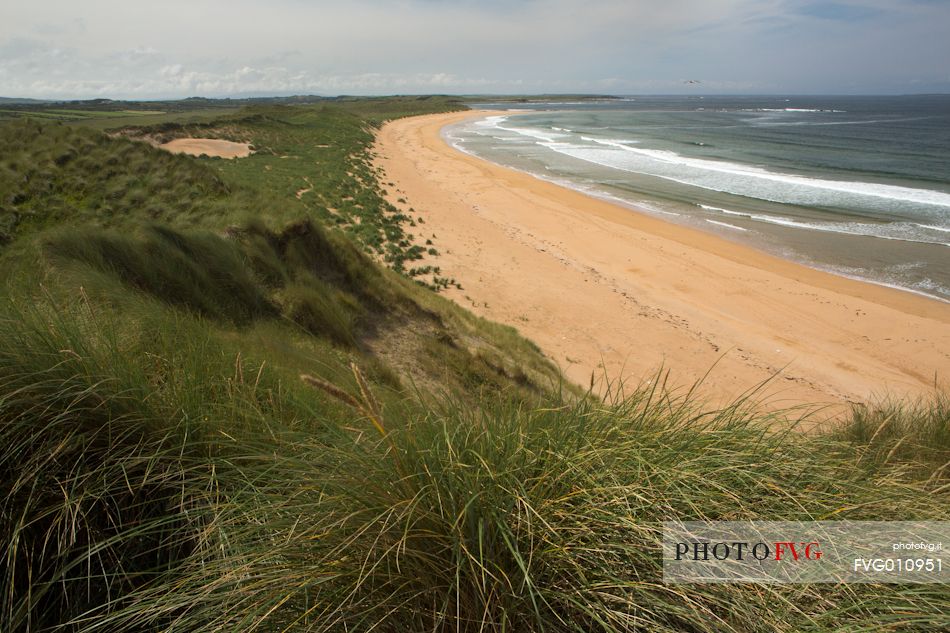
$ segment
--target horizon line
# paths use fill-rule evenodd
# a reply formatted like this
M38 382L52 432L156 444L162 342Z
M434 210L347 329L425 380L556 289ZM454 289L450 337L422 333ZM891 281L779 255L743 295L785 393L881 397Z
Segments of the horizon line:
M627 93L579 92L504 92L472 93L420 92L368 93L364 94L342 93L333 95L314 93L237 93L215 96L190 95L186 96L122 97L93 96L47 97L0 95L0 101L18 101L44 103L63 103L100 101L123 102L172 102L192 100L205 100L214 101L233 100L240 101L260 99L302 99L307 98L320 99L410 97L444 97L464 99L489 98L559 98L574 97L610 99L619 99L641 97L797 97L901 97L950 96L949 92L893 93L835 93L811 92L803 93L786 92L686 93Z

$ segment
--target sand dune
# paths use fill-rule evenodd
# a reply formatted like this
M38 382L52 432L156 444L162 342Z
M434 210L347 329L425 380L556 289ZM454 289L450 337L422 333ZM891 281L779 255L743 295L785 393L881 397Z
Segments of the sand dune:
M391 202L402 208L414 207L426 222L417 229L423 239L434 233L443 274L454 276L464 287L446 295L482 316L514 326L537 343L574 381L586 386L592 374L640 380L663 366L670 369L673 381L684 386L707 375L702 392L716 399L734 397L768 379L771 406L859 401L881 394L922 395L932 392L935 379L945 385L950 374L950 304L817 271L693 229L674 225L461 153L445 143L439 132L445 125L485 113L456 113L397 120L386 125L377 137L377 164L385 170Z
M160 145L161 148L174 153L183 153L196 156L205 155L224 158L228 159L246 157L251 154L250 144L246 143L241 143L217 139L191 138L179 138Z

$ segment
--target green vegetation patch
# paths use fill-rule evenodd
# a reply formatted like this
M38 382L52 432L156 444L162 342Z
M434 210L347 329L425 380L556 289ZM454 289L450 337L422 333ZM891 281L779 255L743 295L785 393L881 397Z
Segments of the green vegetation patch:
M4 148L0 158L0 244L11 241L21 232L36 232L48 227L65 224L119 228L144 220L155 220L188 226L220 223L223 216L251 202L231 195L230 187L212 170L184 157L161 152L145 144L109 137L91 130L23 119L0 125L0 144Z
M88 229L68 232L50 237L46 243L47 250L54 258L72 260L102 272L111 273L125 283L169 303L185 306L200 314L240 324L258 318L277 315L278 310L245 265L243 255L235 244L209 233L181 233L159 225L146 227L138 237Z

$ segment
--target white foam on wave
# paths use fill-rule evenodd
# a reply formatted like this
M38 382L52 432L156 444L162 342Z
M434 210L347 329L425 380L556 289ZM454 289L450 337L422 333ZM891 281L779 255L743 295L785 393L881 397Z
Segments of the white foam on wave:
M926 119L932 117L908 117L897 119L873 119L859 120L837 121L820 121L808 120L788 121L772 119L768 120L764 119L750 119L746 121L752 125L760 127L787 127L806 126L810 127L823 126L868 125L882 123L891 123L914 121Z
M702 204L698 204L702 208L708 210L716 211L728 214L746 216L747 214L742 213L728 210L723 208Z
M498 127L502 123L508 120L509 116L505 115L497 115L493 116L489 116L475 121L472 124L476 127Z
M916 230L912 227L942 229L914 223L905 222L883 223L877 224L853 222L836 223L832 222L804 222L781 216L776 216L734 211L709 205L699 204L700 208L733 216L743 217L750 220L799 229L909 242L941 245L950 247L950 243L945 243L935 239L928 239L927 235Z
M845 110L831 109L795 108L787 107L785 108L750 108L742 109L742 111L751 112L784 112L807 113L848 113Z
M570 135L534 128L526 128L504 127L500 125L495 125L497 129L515 133L523 136L540 140L546 143L555 143L559 140L567 137Z
M449 143L453 148L463 153L468 155L477 157L477 155L469 150L464 146L464 139L458 137L446 135L444 137Z
M794 202L786 188L793 187L817 192L822 191L950 208L950 194L937 191L876 183L831 180L774 172L758 167L723 161L686 157L668 150L646 149L618 143L612 146L613 150L601 150L574 144L557 143L548 140L546 147L581 160L620 170L651 175L680 183L713 190L752 196L776 202ZM767 182L784 185L786 190L769 192L758 191L750 192L749 184ZM631 153L649 162L632 164L624 160L622 152ZM704 176L719 174L732 177L731 181L710 182ZM677 168L675 172L668 171L669 167ZM738 183L734 178L745 179ZM692 174L682 168L693 170Z
M551 126L549 130L530 127L508 127L501 125L507 121L508 116L492 116L477 120L476 125L512 133L520 136L543 141L547 143L557 143L572 136L573 129ZM579 136L582 140L608 146L623 147L625 143L637 143L637 140L617 139L598 139L586 136ZM510 138L499 137L500 140L512 141ZM608 128L595 128L599 130Z
M582 192L588 195L610 201L638 212L647 212L653 214L660 214L675 217L681 217L682 214L660 208L654 203L644 200L638 200L634 201L610 194L594 187L589 187L577 186L573 184L567 184L568 187Z
M617 147L623 149L632 144L636 144L640 141L623 139L598 139L590 137L581 136L582 140L612 147Z
M849 279L902 291L950 304L950 299L945 298L950 295L950 289L943 286L928 278L908 285L897 283L876 278L864 271L855 272L855 269L831 266L817 267L818 268Z
M704 220L709 223L727 228L744 232L748 232L748 229L731 224L724 222L708 219Z

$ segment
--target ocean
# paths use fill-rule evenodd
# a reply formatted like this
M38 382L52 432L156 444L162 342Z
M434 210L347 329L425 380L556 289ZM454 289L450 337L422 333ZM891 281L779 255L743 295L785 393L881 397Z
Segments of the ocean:
M631 97L614 100L523 104L504 115L470 121L445 129L446 139L462 151L676 222L699 228L819 269L950 301L950 95L887 97L717 97ZM470 104L497 110L498 104Z

